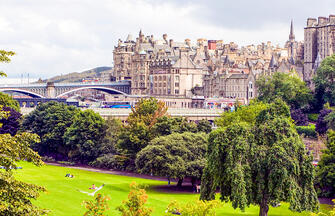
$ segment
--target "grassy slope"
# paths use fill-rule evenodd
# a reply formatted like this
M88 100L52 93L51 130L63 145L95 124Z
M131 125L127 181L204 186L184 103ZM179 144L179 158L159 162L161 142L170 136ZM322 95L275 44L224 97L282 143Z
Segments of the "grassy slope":
M62 167L52 166L35 167L27 162L22 163L23 169L17 171L16 175L18 179L46 187L48 192L42 194L35 203L39 206L52 210L49 215L56 216L66 216L83 215L85 210L81 203L84 199L85 201L93 198L76 190L78 189L87 191L92 184L99 186L105 182L105 187L100 192L110 197L109 205L111 209L109 215L120 215L113 209L121 204L122 200L126 199L129 191L129 185L133 180L140 184L145 184L149 186L147 190L149 197L147 205L154 208L153 216L161 216L165 210L170 201L175 200L182 202L189 202L199 198L199 194L171 194L158 192L150 189L151 186L168 184L166 181L158 181L129 177L98 173ZM229 204L222 204L222 206L217 212L217 216L230 215L258 215L259 208L254 206L248 208L244 213L238 210L234 210ZM309 215L305 214L294 213L288 210L288 204L283 204L278 208L270 208L269 215ZM67 172L76 175L73 179L64 177Z

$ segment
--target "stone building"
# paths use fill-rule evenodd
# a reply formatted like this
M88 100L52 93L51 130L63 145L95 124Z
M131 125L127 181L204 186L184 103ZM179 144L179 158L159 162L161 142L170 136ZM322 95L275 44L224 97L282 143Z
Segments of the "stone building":
M304 80L312 87L312 79L316 71L319 64L324 58L333 54L335 50L335 15L331 15L328 17L318 17L318 19L312 18L307 18L307 25L304 29L304 70L303 74L304 76Z

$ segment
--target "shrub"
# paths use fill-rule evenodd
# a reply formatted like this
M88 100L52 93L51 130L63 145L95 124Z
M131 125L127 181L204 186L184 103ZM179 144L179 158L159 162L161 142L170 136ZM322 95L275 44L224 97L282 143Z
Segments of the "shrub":
M319 116L319 114L315 113L310 113L312 114L308 114L308 120L314 122L316 122Z
M165 212L165 216L181 215L186 216L212 216L216 215L216 209L219 205L219 201L215 200L208 201L204 201L198 200L199 201L187 203L186 205L182 206L176 201L172 201L168 206L166 211Z
M325 118L328 114L332 112L332 110L328 109L324 109L320 111L320 114L317 120L316 125L316 131L320 134L324 134L326 133L328 129L328 125L326 120L325 119Z
M295 125L302 126L307 126L308 124L308 119L306 114L301 111L303 110L299 109L293 109L295 110L291 110L291 117L294 121Z
M105 155L99 157L95 160L88 165L90 165L94 167L105 169L126 170L125 169L129 163L129 161L128 157L120 155L109 154L105 154Z
M314 124L310 124L307 126L296 126L296 131L297 129L298 134L302 135L303 134L307 137L313 138L317 138L317 134L315 129L315 125Z
M104 216L106 211L109 210L108 204L107 201L111 199L107 196L103 196L105 195L98 194L95 199L95 201L91 200L82 202L82 206L83 204L87 210L84 215L85 216Z

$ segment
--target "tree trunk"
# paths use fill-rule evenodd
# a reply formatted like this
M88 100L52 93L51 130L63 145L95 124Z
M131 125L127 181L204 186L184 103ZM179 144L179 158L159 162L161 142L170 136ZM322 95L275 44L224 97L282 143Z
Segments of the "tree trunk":
M260 205L260 209L259 216L268 216L268 213L269 207L267 202L268 201L263 199L261 204Z
M183 182L183 178L179 178L178 180L177 187L181 187Z

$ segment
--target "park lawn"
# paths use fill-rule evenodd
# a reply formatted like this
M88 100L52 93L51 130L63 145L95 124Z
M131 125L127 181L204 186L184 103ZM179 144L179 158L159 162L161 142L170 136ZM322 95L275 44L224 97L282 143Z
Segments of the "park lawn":
M40 167L36 167L31 164L23 161L20 165L24 169L15 171L17 179L27 182L43 186L47 189L47 193L41 193L41 195L34 203L43 208L51 210L49 216L76 216L83 215L85 209L81 204L83 200L90 200L94 198L77 191L77 189L87 191L92 184L99 186L104 183L106 185L99 192L110 197L109 206L110 206L109 215L121 215L114 208L119 205L126 199L129 192L129 184L134 181L139 184L144 184L148 186L147 190L148 198L147 206L153 208L153 216L162 216L170 201L176 200L181 203L192 202L199 199L199 194L175 193L170 193L160 192L153 189L154 186L162 185L166 185L168 181L159 181L132 177L99 173L70 168L47 165ZM221 207L217 210L217 216L235 216L239 215L244 216L258 215L259 207L255 206L248 207L243 213L239 210L234 210L229 203L222 203ZM288 204L282 204L282 206L277 208L270 207L269 215L286 215L310 215L307 213L297 213L291 212L288 208ZM64 178L66 173L72 173L76 178ZM327 206L322 206L321 209L327 209Z

